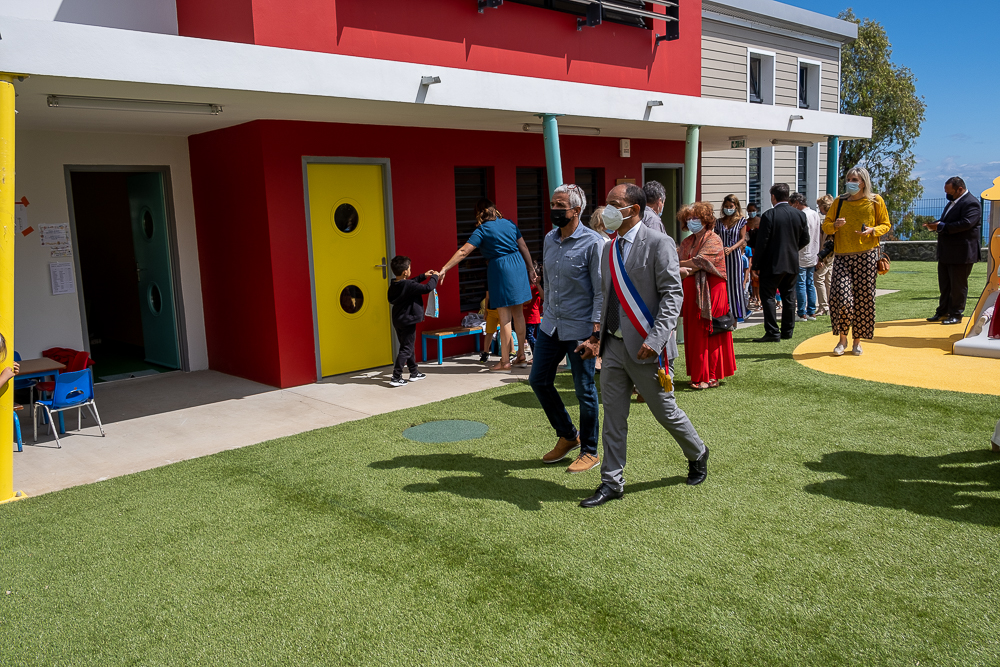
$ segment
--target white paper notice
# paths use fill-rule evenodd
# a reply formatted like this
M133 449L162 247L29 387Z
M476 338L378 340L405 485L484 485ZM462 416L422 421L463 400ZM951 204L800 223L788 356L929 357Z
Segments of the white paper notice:
M68 257L72 256L72 251L70 229L68 223L59 223L55 224L44 224L39 226L41 245L49 247L50 251L50 257Z
M28 222L27 209L22 203L15 203L15 227L17 232L22 233L29 227Z
M52 262L49 264L52 295L70 294L75 293L75 288L73 262Z

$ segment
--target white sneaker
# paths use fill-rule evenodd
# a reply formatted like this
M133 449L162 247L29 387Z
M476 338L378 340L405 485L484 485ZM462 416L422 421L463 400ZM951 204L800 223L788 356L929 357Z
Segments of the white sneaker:
M808 321L806 317L796 315L795 318L795 322L804 322Z
M860 343L856 343L853 347L852 353L856 356L861 356L863 352Z
M842 343L838 343L834 349L833 352L835 356L841 356L845 354L846 346Z
M811 321L816 321L816 317L811 315L807 315L806 318L806 320Z

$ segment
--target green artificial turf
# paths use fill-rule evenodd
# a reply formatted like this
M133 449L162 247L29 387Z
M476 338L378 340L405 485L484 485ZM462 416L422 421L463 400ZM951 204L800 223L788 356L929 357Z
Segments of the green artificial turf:
M556 440L527 384L520 383L0 506L0 664L19 664L614 665L1000 665L1000 457L987 451L1000 398L893 386L821 374L790 360L794 344L827 328L825 319L796 327L796 340L777 344L747 343L760 329L737 332L738 373L719 390L678 392L679 400L712 450L707 483L693 489L683 483L687 468L679 449L641 405L633 405L625 498L590 511L576 507L598 484L597 471L573 476L538 459ZM934 265L897 262L879 286L906 291L878 299L879 319L926 316L933 311ZM490 426L483 438L440 445L404 439L402 430L430 420L471 419ZM569 375L557 380L575 414ZM978 295L984 272L979 266L971 290Z

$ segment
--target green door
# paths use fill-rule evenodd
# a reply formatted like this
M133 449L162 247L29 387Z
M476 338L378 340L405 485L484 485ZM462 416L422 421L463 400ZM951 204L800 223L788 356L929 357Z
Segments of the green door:
M146 361L170 368L180 368L175 307L162 177L160 173L136 173L128 176L128 189L133 241L137 266L139 299Z

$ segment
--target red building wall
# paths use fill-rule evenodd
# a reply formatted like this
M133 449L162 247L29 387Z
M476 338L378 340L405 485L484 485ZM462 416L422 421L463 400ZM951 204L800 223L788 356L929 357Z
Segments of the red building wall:
M210 368L284 388L316 381L316 367L302 164L302 156L389 158L396 252L410 256L417 272L441 267L457 248L454 172L456 166L491 167L497 207L516 222L516 167L545 167L542 137L536 134L487 132L276 121L259 121L195 136L189 138ZM606 194L619 178L642 179L642 163L684 163L684 142L632 139L630 158L619 158L618 138L565 136L560 138L563 169L568 180L577 168L604 168ZM425 324L431 329L460 322L457 272L439 289L442 316ZM470 339L445 341L446 355L473 349Z
M680 40L655 44L655 33L665 33L665 22L653 21L653 31L611 23L577 31L575 15L510 2L479 14L474 0L215 0L176 0L180 35L253 43L270 46L596 84L701 96L701 0L686 0L680 3ZM649 4L658 14L663 9Z

